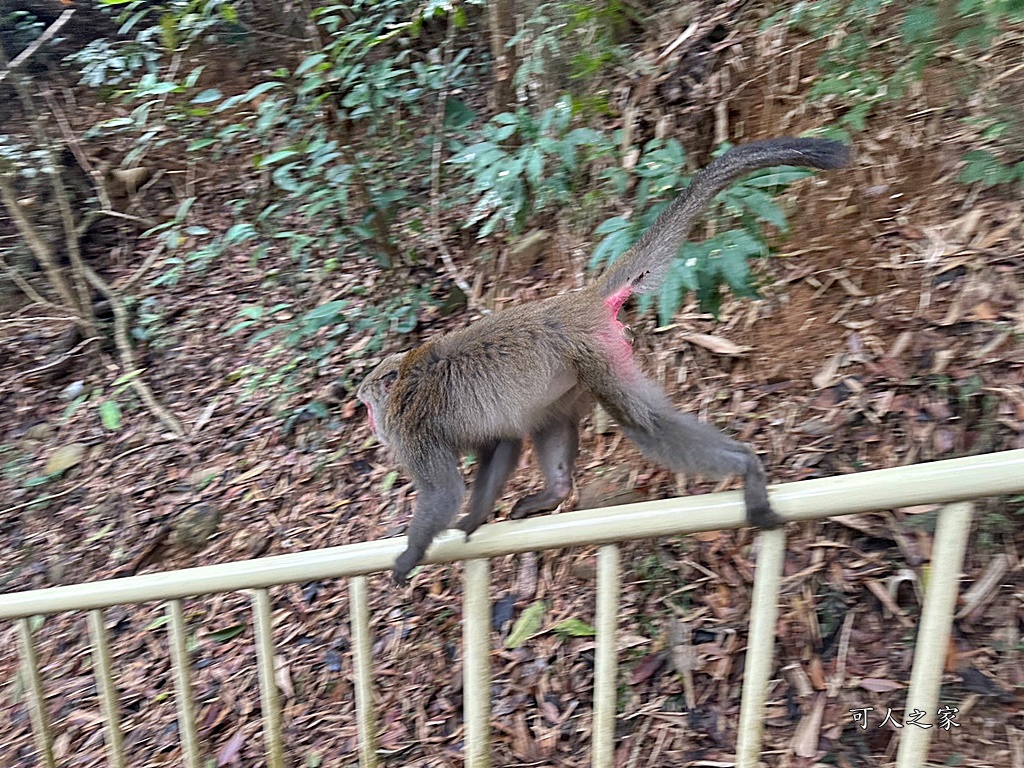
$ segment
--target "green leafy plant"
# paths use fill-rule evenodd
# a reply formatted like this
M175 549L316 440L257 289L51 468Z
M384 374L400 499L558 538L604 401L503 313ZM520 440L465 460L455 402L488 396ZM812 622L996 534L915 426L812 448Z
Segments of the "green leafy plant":
M3 33L5 40L13 49L22 50L36 40L43 31L45 26L33 13L25 10L15 10L5 13L0 13L0 33Z
M234 378L245 380L245 389L249 394L265 387L282 387L286 393L299 391L304 377L322 371L326 376L328 367L334 366L339 345L350 336L358 336L366 340L345 352L345 357L354 358L379 353L387 336L409 333L416 327L422 307L430 302L429 289L421 287L401 292L379 305L355 304L348 299L332 300L295 316L291 303L280 303L268 308L256 305L242 307L239 311L240 318L227 332L233 334L259 328L247 341L250 345L275 336L279 339L265 354L268 365L246 367L235 372ZM284 364L271 364L284 356L288 358ZM273 324L263 327L267 320L277 320Z
M964 166L957 178L962 183L979 183L986 188L1000 184L1024 183L1024 160L1013 164L1004 164L990 150L974 150L967 153L964 157Z
M929 0L911 3L904 0L854 0L850 3L827 0L823 2L799 3L766 19L764 28L783 20L816 38L831 41L818 60L819 73L811 92L811 99L834 102L843 107L839 125L854 131L865 130L867 118L876 106L903 98L911 85L921 80L925 69L942 66L954 71L962 90L972 89L979 74L969 66L973 55L987 52L994 37L1003 29L1024 22L1024 5L1018 0L958 0L954 6L945 0ZM1023 182L1024 172L1020 162L999 160L995 139L1007 129L1007 120L994 120L981 138L993 147L969 152L959 180L988 186ZM934 54L944 45L966 55L940 58ZM1011 121L1018 124L1023 118L1017 113Z
M603 111L607 106L605 99L591 87L603 75L625 65L629 58L629 50L620 43L633 12L629 6L619 0L593 3L576 0L558 0L541 4L525 18L520 31L509 43L523 50L524 55L516 74L517 86L523 88L540 81L567 79L577 104L584 104L595 112Z
M611 154L613 146L607 137L590 128L572 127L573 105L571 97L565 96L535 119L525 108L513 113L500 113L481 129L482 140L468 145L448 162L462 166L471 185L470 197L476 200L466 226L484 222L478 237L486 237L503 225L515 233L521 231L532 217L541 212L570 202L585 177L585 160Z
M572 617L558 622L553 628L554 633L564 640L573 637L591 637L596 635L596 630L592 625L588 624L580 619Z

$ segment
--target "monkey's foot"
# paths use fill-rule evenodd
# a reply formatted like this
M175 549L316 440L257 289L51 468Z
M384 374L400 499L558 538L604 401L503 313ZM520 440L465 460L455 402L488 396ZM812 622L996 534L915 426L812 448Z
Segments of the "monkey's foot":
M776 528L781 526L787 521L775 512L770 506L765 505L756 507L748 507L746 511L747 521L753 526L768 529Z
M516 502L509 515L509 519L521 519L539 513L552 511L569 497L571 490L563 494L545 490L539 493L527 495Z
M465 533L465 541L469 541L471 536L479 527L482 521L473 520L471 514L468 514L463 517L455 524L454 528Z

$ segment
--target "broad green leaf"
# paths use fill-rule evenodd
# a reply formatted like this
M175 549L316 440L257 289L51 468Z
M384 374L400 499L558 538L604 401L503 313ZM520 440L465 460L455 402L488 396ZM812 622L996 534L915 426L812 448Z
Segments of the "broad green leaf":
M476 119L476 113L461 100L449 97L445 100L444 111L444 118L443 123L445 128L452 129L458 129L465 128Z
M116 431L120 429L122 424L122 418L120 406L115 400L106 400L100 404L99 409L102 424L108 431Z
M111 385L112 388L118 388L140 377L144 371L138 369L124 374L118 377Z
M678 266L679 260L674 260L663 280L658 293L658 308L659 324L663 326L669 324L672 318L679 308L685 294L685 287L682 270Z
M536 601L522 612L505 641L504 646L511 649L519 647L530 637L539 631L543 623L547 608L545 601Z
M785 215L770 196L758 189L743 189L737 191L736 197L739 203L761 220L773 225L783 232L788 232L788 225Z
M146 89L146 92L150 94L160 95L174 92L180 90L181 86L175 83L169 82L162 82L156 84L150 88Z
M905 41L911 44L918 43L929 40L933 37L937 19L936 9L923 5L908 7L901 26L901 32Z
M244 94L242 98L243 101L250 101L274 88L280 87L283 84L279 82L265 82L257 85Z
M501 142L507 139L514 135L517 131L517 126L513 124L508 125L504 125L494 131L491 137L493 141Z
M319 306L311 310L304 315L304 319L308 321L321 319L332 318L336 316L347 307L349 302L346 300L336 300Z
M211 88L203 91L193 98L191 102L195 104L200 104L211 103L219 100L223 98L223 95L221 91L215 88Z
M322 53L317 53L307 57L295 70L294 75L298 76L322 63L327 59L327 55Z
M398 472L393 470L386 475L381 482L379 490L380 493L387 493L394 485L399 476Z
M595 249L589 263L590 268L595 268L605 263L612 263L629 249L635 240L632 229L627 225L612 232L603 239Z
M282 160L300 154L296 149L286 149L276 151L260 159L255 167L262 168L274 164Z
M299 183L290 175L291 170L298 165L295 163L288 163L275 169L271 176L272 180L277 187L287 192L295 193L299 191L300 187Z
M196 199L195 195L184 199L179 205L175 214L175 220L179 222L184 220Z
M224 643L244 633L248 629L247 625L241 624L237 624L225 628L213 631L208 634L209 638L219 643Z
M564 636L583 637L596 636L596 631L594 627L577 618L570 618L562 621L555 625L553 629L556 634Z
M252 225L246 222L242 222L234 225L225 233L224 240L226 244L234 244L246 241L256 236L256 232Z

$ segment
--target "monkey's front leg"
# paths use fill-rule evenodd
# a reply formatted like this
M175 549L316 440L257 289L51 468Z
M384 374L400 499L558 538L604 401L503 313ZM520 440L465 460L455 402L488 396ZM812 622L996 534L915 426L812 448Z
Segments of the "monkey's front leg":
M406 584L409 573L423 558L436 535L446 528L461 505L465 491L465 486L455 457L451 456L423 462L420 472L414 472L413 482L418 494L415 511L408 532L408 547L397 558L393 571L393 578L398 585ZM408 467L411 462L405 462Z
M478 469L474 480L468 513L456 524L456 528L465 532L467 541L469 537L487 518L493 510L496 502L509 477L516 467L522 448L522 440L503 439L477 449Z

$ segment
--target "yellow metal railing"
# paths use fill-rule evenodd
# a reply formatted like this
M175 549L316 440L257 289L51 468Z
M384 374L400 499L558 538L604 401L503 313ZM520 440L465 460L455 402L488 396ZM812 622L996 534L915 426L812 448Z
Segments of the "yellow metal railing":
M349 578L360 766L377 766L375 713L373 708L370 618L366 574L389 569L405 543L401 538L91 583L0 595L0 619L18 619L21 659L37 751L42 765L54 768L53 734L45 704L45 688L33 639L31 617L67 611L86 611L102 712L109 766L125 767L117 692L104 623L104 607L150 601L165 601L183 761L186 768L199 768L202 763L191 690L182 597L251 589L266 757L269 768L286 766L280 703L275 677L269 586L337 577ZM465 761L470 768L490 766L490 558L504 554L598 543L596 647L592 764L599 768L613 766L617 670L615 636L619 605L619 542L742 526L743 511L739 493L729 492L483 525L466 544L458 531L442 536L427 556L430 563L464 560L464 683ZM972 505L959 502L986 496L1024 492L1024 449L993 454L786 484L772 489L773 506L790 521L808 521L838 515L930 503L948 504L940 514L931 560L942 563L929 577L906 707L934 712L954 612ZM765 699L772 671L779 587L785 555L785 533L782 529L760 533L737 744L736 766L754 768L759 761ZM903 733L897 756L897 768L920 766L927 758L929 730L914 728Z

